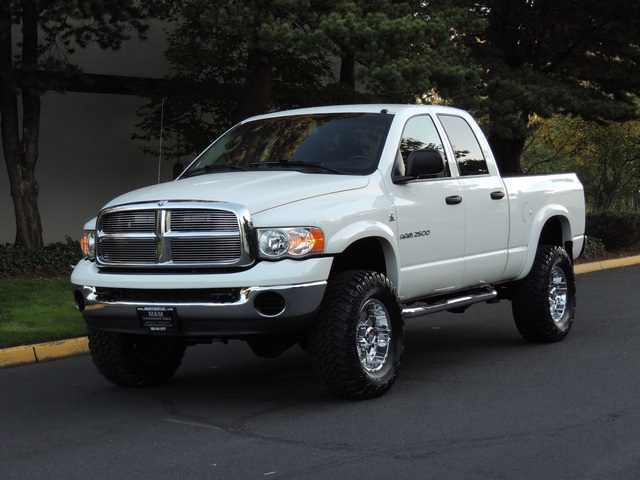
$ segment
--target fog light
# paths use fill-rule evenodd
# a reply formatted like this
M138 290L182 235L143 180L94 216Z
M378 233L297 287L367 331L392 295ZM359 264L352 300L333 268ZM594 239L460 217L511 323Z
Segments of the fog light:
M262 292L256 296L254 303L254 307L258 313L268 317L273 317L282 313L286 306L285 299L279 294L275 292Z

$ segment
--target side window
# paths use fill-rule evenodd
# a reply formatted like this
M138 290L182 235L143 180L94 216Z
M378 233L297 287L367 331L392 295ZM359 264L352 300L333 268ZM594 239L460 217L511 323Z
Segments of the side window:
M463 176L480 175L489 174L487 164L477 139L468 123L461 117L450 115L437 115L442 123L451 143L460 174Z
M449 177L451 176L445 151L442 142L431 117L427 115L421 115L409 119L406 124L403 133L400 145L400 152L405 165L408 155L415 150L428 149L434 149L439 151L443 156L445 163L445 169L444 176Z

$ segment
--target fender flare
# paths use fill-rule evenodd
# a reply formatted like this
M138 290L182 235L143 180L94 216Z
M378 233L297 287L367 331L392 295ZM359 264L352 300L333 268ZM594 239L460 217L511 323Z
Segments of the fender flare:
M531 269L535 260L537 249L539 245L543 230L553 218L559 220L561 231L561 242L559 246L565 246L567 242L572 242L573 240L569 211L562 205L555 204L548 205L541 209L532 220L532 228L528 242L527 255L522 271L515 280L519 280L527 276ZM566 252L572 257L574 252Z
M349 247L360 240L371 239L377 239L380 243L384 254L387 272L387 276L393 283L396 288L401 288L398 284L400 278L399 273L399 266L398 262L399 254L396 238L396 232L392 229L390 225L369 219L360 221L347 225L333 234L326 244L326 254L331 255L338 255L343 252Z

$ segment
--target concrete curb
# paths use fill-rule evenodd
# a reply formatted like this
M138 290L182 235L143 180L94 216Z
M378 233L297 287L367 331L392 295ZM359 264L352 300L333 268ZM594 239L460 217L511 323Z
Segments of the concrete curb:
M4 349L0 349L0 367L14 366L23 364L32 363L67 357L89 353L88 337L81 337L72 339L43 343L33 345L13 347Z
M575 273L579 274L619 267L635 265L640 263L640 255L636 256L622 258L606 260L576 265L574 269Z
M58 341L26 346L21 346L4 349L0 349L0 368L38 362L84 354L89 352L87 337L80 337L80 338ZM575 274L581 274L613 268L640 264L640 255L630 257L579 264L575 266Z

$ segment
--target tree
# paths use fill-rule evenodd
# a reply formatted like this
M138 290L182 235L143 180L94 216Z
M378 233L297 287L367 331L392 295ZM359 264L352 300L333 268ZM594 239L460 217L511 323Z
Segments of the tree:
M522 163L527 172L540 173L559 171L576 171L584 185L587 205L590 210L596 212L618 209L627 209L637 201L640 184L640 121L630 121L605 125L586 121L578 117L570 117L558 115L546 120L536 120L533 132L524 151Z
M543 173L572 172L576 170L585 163L584 159L591 147L588 125L582 118L563 115L555 115L547 120L534 115L529 124L530 133L521 158L522 171L527 174Z
M167 55L173 67L164 88L156 92L150 103L141 110L143 134L135 137L149 140L156 137L163 112L165 137L175 141L162 149L167 156L176 158L197 153L222 131L235 122L267 110L327 104L382 101L397 102L412 102L439 84L444 96L450 96L464 85L477 80L476 68L457 59L466 52L457 48L453 39L461 35L465 22L479 21L472 11L450 5L450 0L428 2L389 0L276 0L260 1L216 0L183 0L169 12L176 28L169 32L169 47Z
M474 30L482 23L470 9L454 6L449 0L425 1L377 0L349 0L340 2L318 3L317 11L317 30L326 38L325 45L328 54L340 59L340 84L348 86L353 94L357 91L357 84L370 95L368 101L389 102L414 102L433 89L437 89L440 97L449 98L455 93L459 94L458 87L477 81L477 70L467 59L465 50L458 48L457 42L467 29Z
M158 136L159 117L164 116L164 138L174 140L163 148L164 155L178 159L196 154L214 138L232 124L249 116L265 112L275 101L279 105L294 106L310 101L319 89L329 67L322 55L318 53L317 38L308 28L310 12L308 0L185 0L172 3L166 14L173 27L167 33L169 46L166 55L173 66L162 87L152 93L149 103L139 111L143 119L139 125L143 133L133 137L149 140Z
M603 121L632 119L638 112L633 98L640 90L640 76L638 70L640 55L640 4L623 0L598 1L594 0L493 0L477 1L461 0L461 4L473 9L487 24L478 31L468 33L466 45L483 71L481 82L471 87L475 95L468 95L469 106L482 116L492 148L503 173L521 172L520 157L527 138L529 121L534 114L547 118L556 113L577 115L588 120Z
M39 186L35 176L35 169L39 154L39 145L41 96L48 90L63 91L70 81L82 75L80 69L68 60L75 48L94 43L105 49L117 49L133 29L143 38L148 27L146 20L150 11L135 0L94 0L90 1L48 0L5 0L0 7L0 110L2 147L7 168L16 221L16 246L31 249L41 248L43 244L41 221L37 203Z

